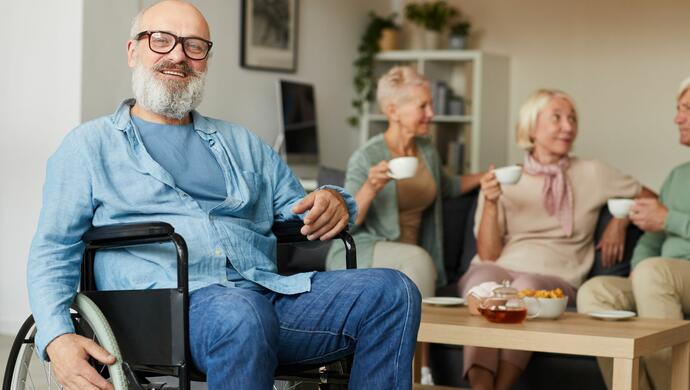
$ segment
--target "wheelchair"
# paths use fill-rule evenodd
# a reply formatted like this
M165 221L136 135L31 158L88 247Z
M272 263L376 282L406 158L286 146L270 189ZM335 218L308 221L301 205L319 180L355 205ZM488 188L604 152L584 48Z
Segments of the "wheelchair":
M115 390L169 390L173 389L190 390L192 381L205 381L205 376L193 367L190 356L188 332L188 303L189 299L187 249L184 239L176 233L171 225L161 222L109 225L90 229L82 238L86 245L83 257L79 292L73 303L71 313L76 333L94 340L116 357L117 362L108 367L92 359L90 364L112 383ZM177 253L177 288L141 290L96 291L93 268L96 250L172 242ZM11 347L4 376L2 390L47 389L62 388L53 376L50 365L40 357L34 343L36 329L33 317L29 316L20 329ZM276 380L289 381L292 389L303 383L330 390L347 388L352 356L332 362L309 365L280 365L275 374ZM294 244L308 241L300 232L302 221L289 221L274 224L273 231L279 244ZM356 269L355 240L344 230L339 236L346 248L346 268ZM155 383L150 380L161 376L178 378L178 387L173 387L163 383Z

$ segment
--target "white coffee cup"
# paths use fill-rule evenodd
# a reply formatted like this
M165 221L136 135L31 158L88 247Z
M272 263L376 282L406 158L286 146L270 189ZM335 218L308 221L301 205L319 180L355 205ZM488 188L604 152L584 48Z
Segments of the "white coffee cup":
M607 203L609 211L615 218L626 218L629 214L631 208L634 203L634 200L625 198L610 198Z
M409 178L415 175L417 169L418 163L417 157L399 157L393 159L388 162L389 170L389 176L392 178L397 180Z
M522 167L517 165L512 165L495 169L494 173L498 182L505 185L509 185L516 184L521 177L522 173Z

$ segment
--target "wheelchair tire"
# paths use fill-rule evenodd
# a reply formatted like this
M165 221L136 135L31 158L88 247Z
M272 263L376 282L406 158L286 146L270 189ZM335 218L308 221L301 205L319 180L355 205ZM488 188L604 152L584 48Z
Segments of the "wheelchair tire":
M60 389L61 387L52 373L50 363L43 360L39 355L34 342L36 332L36 328L33 316L29 316L20 329L11 347L4 376L2 390L53 389ZM77 294L72 309L76 312L73 317L78 334L83 334L83 329L88 329L87 334L92 334L96 341L111 354L116 357L116 363L110 366L100 366L108 371L109 376L115 390L128 390L128 385L122 364L122 358L119 348L109 324L97 306L85 295Z

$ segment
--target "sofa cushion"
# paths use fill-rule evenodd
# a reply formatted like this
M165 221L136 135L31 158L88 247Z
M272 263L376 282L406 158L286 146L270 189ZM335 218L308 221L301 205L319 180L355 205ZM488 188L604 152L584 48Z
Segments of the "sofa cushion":
M345 171L338 169L329 167L321 166L318 171L317 178L317 182L319 186L327 185L344 186L345 178Z
M467 220L473 220L477 191L456 197L444 199L443 204L443 226L444 236L443 240L444 250L444 262L445 270L449 284L454 284L467 269L468 264L463 264L463 260L468 254L464 252L472 251L475 246L474 237L471 232L467 235Z

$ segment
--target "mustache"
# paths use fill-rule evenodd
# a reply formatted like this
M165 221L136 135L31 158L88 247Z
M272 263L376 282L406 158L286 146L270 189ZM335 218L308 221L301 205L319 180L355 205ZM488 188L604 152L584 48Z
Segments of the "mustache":
M174 63L168 60L164 60L154 65L153 70L156 71L160 71L165 69L170 70L175 70L180 71L186 74L198 77L200 76L199 72L195 71L189 64L187 61L182 62L178 63Z

